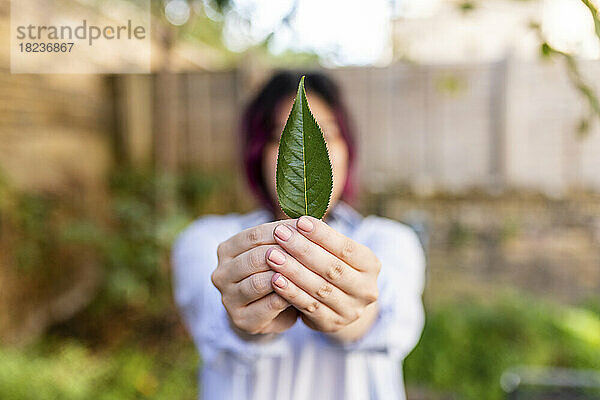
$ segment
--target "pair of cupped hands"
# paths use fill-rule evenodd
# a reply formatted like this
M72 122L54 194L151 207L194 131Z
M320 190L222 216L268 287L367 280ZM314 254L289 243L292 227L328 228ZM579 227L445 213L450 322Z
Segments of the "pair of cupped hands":
M211 276L212 282L220 292L231 323L238 334L247 335L274 334L283 332L293 326L299 316L309 328L334 335L348 331L364 331L376 315L378 293L377 280L381 267L380 261L370 249L338 232L321 220L308 216L262 224L242 231L220 244L217 250L218 264ZM356 339L356 333L339 334L340 341ZM353 326L363 325L363 329L352 329ZM370 321L360 323L361 319Z

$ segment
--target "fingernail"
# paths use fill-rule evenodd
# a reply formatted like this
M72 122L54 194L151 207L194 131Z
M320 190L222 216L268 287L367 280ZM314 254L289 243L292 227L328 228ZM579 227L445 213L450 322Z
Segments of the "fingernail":
M284 224L281 224L276 227L274 232L277 237L281 240L285 241L289 240L292 235L292 233L291 229Z
M304 216L303 216L298 219L297 223L297 227L303 231L308 232L312 232L314 228L314 224L313 223L308 217Z
M281 274L277 273L275 275L274 273L272 280L273 284L280 288L285 288L287 285L287 281Z
M273 248L270 252L268 256L268 259L274 263L278 265L280 265L284 264L285 260L285 256L282 252L277 249Z

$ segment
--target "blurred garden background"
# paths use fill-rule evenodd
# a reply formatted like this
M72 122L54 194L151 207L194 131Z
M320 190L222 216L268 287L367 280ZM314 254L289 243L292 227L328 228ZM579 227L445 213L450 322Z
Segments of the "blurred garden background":
M331 1L177 0L152 1L152 74L92 75L10 74L9 49L10 1L0 0L0 365L0 399L196 399L199 358L175 308L171 292L170 247L177 234L196 217L208 213L250 212L257 204L248 196L240 166L237 126L241 108L269 74L278 68L326 71L341 84L356 127L361 188L356 207L362 214L379 214L410 224L419 234L427 251L428 275L424 298L428 316L422 340L404 364L409 399L503 399L522 380L560 384L569 387L585 382L585 391L548 387L544 399L600 398L600 336L600 37L597 0L431 0ZM51 0L39 14L60 6L95 10L99 19L110 21L111 6L128 0ZM520 374L526 367L551 374ZM539 399L533 392L514 398Z

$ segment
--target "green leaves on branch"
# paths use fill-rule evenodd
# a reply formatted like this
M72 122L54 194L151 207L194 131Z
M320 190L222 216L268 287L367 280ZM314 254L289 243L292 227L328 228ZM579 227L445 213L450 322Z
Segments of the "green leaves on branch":
M586 112L581 118L577 130L581 136L588 134L592 124L595 119L600 119L600 100L591 83L586 80L581 72L576 58L573 54L559 50L551 45L543 33L539 23L533 22L529 25L536 33L541 43L540 52L542 57L562 56L565 61L569 79L574 87L584 99L588 106ZM589 0L581 0L588 8L594 21L595 27L595 32L600 40L600 22L598 10Z
M333 180L331 164L322 131L311 112L309 106L304 88L304 75L300 81L296 98L293 105L280 139L277 164L276 179L276 186L279 203L285 214L291 218L296 218L303 215L310 215L316 218L322 218L327 210L331 196Z

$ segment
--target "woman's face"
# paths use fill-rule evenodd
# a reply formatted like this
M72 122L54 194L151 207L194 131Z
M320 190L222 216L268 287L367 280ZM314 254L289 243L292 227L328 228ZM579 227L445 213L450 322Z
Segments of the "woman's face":
M323 132L332 166L333 178L333 189L331 197L329 209L341 197L348 171L348 149L345 141L340 132L338 124L333 111L329 106L320 96L307 93L307 97L311 110ZM274 139L269 142L265 148L265 153L263 159L263 163L264 179L268 186L269 192L276 205L277 204L276 183L276 168L278 152L279 139L284 127L295 98L295 95L282 100L276 110L275 120ZM285 218L284 213L279 210L278 218Z

